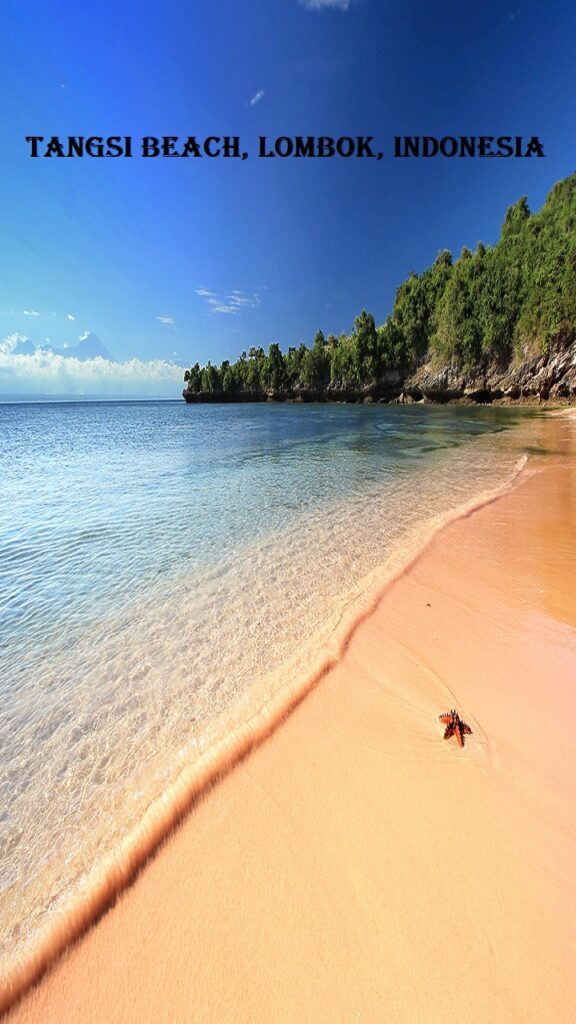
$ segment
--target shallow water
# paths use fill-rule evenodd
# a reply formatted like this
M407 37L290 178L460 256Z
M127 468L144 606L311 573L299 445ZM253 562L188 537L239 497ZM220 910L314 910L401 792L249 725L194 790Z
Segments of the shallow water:
M343 606L346 594L387 558L412 528L506 481L523 452L534 445L533 414L493 409L310 405L187 406L183 403L73 403L0 406L0 917L4 939L0 963L6 970L98 861L124 837L180 769L214 741L228 713L238 722L248 709L254 681L270 673L317 637Z

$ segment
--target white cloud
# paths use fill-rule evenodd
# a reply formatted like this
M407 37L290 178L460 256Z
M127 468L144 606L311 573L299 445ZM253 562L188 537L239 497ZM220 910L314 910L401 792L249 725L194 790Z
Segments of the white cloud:
M260 298L257 293L249 294L237 290L233 290L226 298L233 305L237 307L254 308L260 304Z
M33 310L24 310L22 315L34 317L40 316L40 312Z
M9 335L2 341L0 341L0 353L10 353L16 346L20 342L29 341L28 335L15 332L13 334Z
M260 297L257 292L249 293L236 289L225 295L220 295L210 290L202 288L197 288L196 294L204 298L209 308L209 313L214 313L232 315L238 315L245 309L257 307L260 303Z
M75 316L69 313L68 315L67 313L67 318L69 321L73 321L77 318Z
M93 394L126 394L134 396L151 393L177 397L183 376L183 368L173 363L158 359L147 361L134 359L121 363L112 362L100 357L84 361L49 350L37 349L32 355L14 355L11 350L19 340L27 340L21 335L12 335L0 342L0 393L66 394L70 395Z
M154 317L164 325L174 325L175 321L172 317L164 315Z
M331 8L346 11L348 10L351 4L352 0L300 0L301 5L307 10L322 10Z
M265 91L261 88L249 101L251 106L255 106L265 95Z
M85 330L78 338L79 341L83 341L89 336L90 332L91 331Z

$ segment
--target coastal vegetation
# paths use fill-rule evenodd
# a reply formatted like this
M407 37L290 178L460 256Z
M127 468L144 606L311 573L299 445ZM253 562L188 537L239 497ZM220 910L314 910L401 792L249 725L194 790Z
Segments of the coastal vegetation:
M448 250L441 250L432 265L420 274L412 272L397 290L393 310L384 323L377 327L373 315L363 310L355 319L351 333L327 336L319 329L310 347L303 343L282 352L277 342L270 344L266 353L262 347L252 347L234 362L224 361L220 366L195 364L184 376L186 401L228 401L294 398L356 400L364 398L391 400L404 396L406 383L426 364L435 375L447 370L463 379L505 373L512 366L540 365L557 353L566 353L576 341L576 173L554 186L540 212L531 214L525 195L507 210L498 243L491 247L479 242L473 252L465 246L456 260Z

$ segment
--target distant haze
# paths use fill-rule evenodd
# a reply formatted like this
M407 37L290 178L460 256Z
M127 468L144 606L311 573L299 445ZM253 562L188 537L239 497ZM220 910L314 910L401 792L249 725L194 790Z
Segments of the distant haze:
M62 348L47 342L36 343L25 335L13 334L0 343L0 396L7 398L62 397L79 398L113 397L136 398L158 397L175 398L179 396L183 375L183 366L161 359L144 361L136 359L118 363L95 333L87 331L79 340L77 344Z

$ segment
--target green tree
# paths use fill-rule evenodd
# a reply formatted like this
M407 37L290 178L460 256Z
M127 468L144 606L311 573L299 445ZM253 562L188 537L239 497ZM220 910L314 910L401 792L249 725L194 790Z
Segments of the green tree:
M301 365L301 380L304 387L314 389L323 389L328 385L330 378L330 366L324 334L320 329L316 334L312 348L304 352Z
M213 393L221 391L219 374L216 368L209 361L205 367L201 370L201 385L200 390L209 393Z
M380 344L373 316L364 310L355 318L353 330L354 362L356 379L361 385L376 382L380 374Z
M277 342L269 345L266 369L266 379L267 387L276 392L282 391L286 386L286 374L285 370L284 357Z

